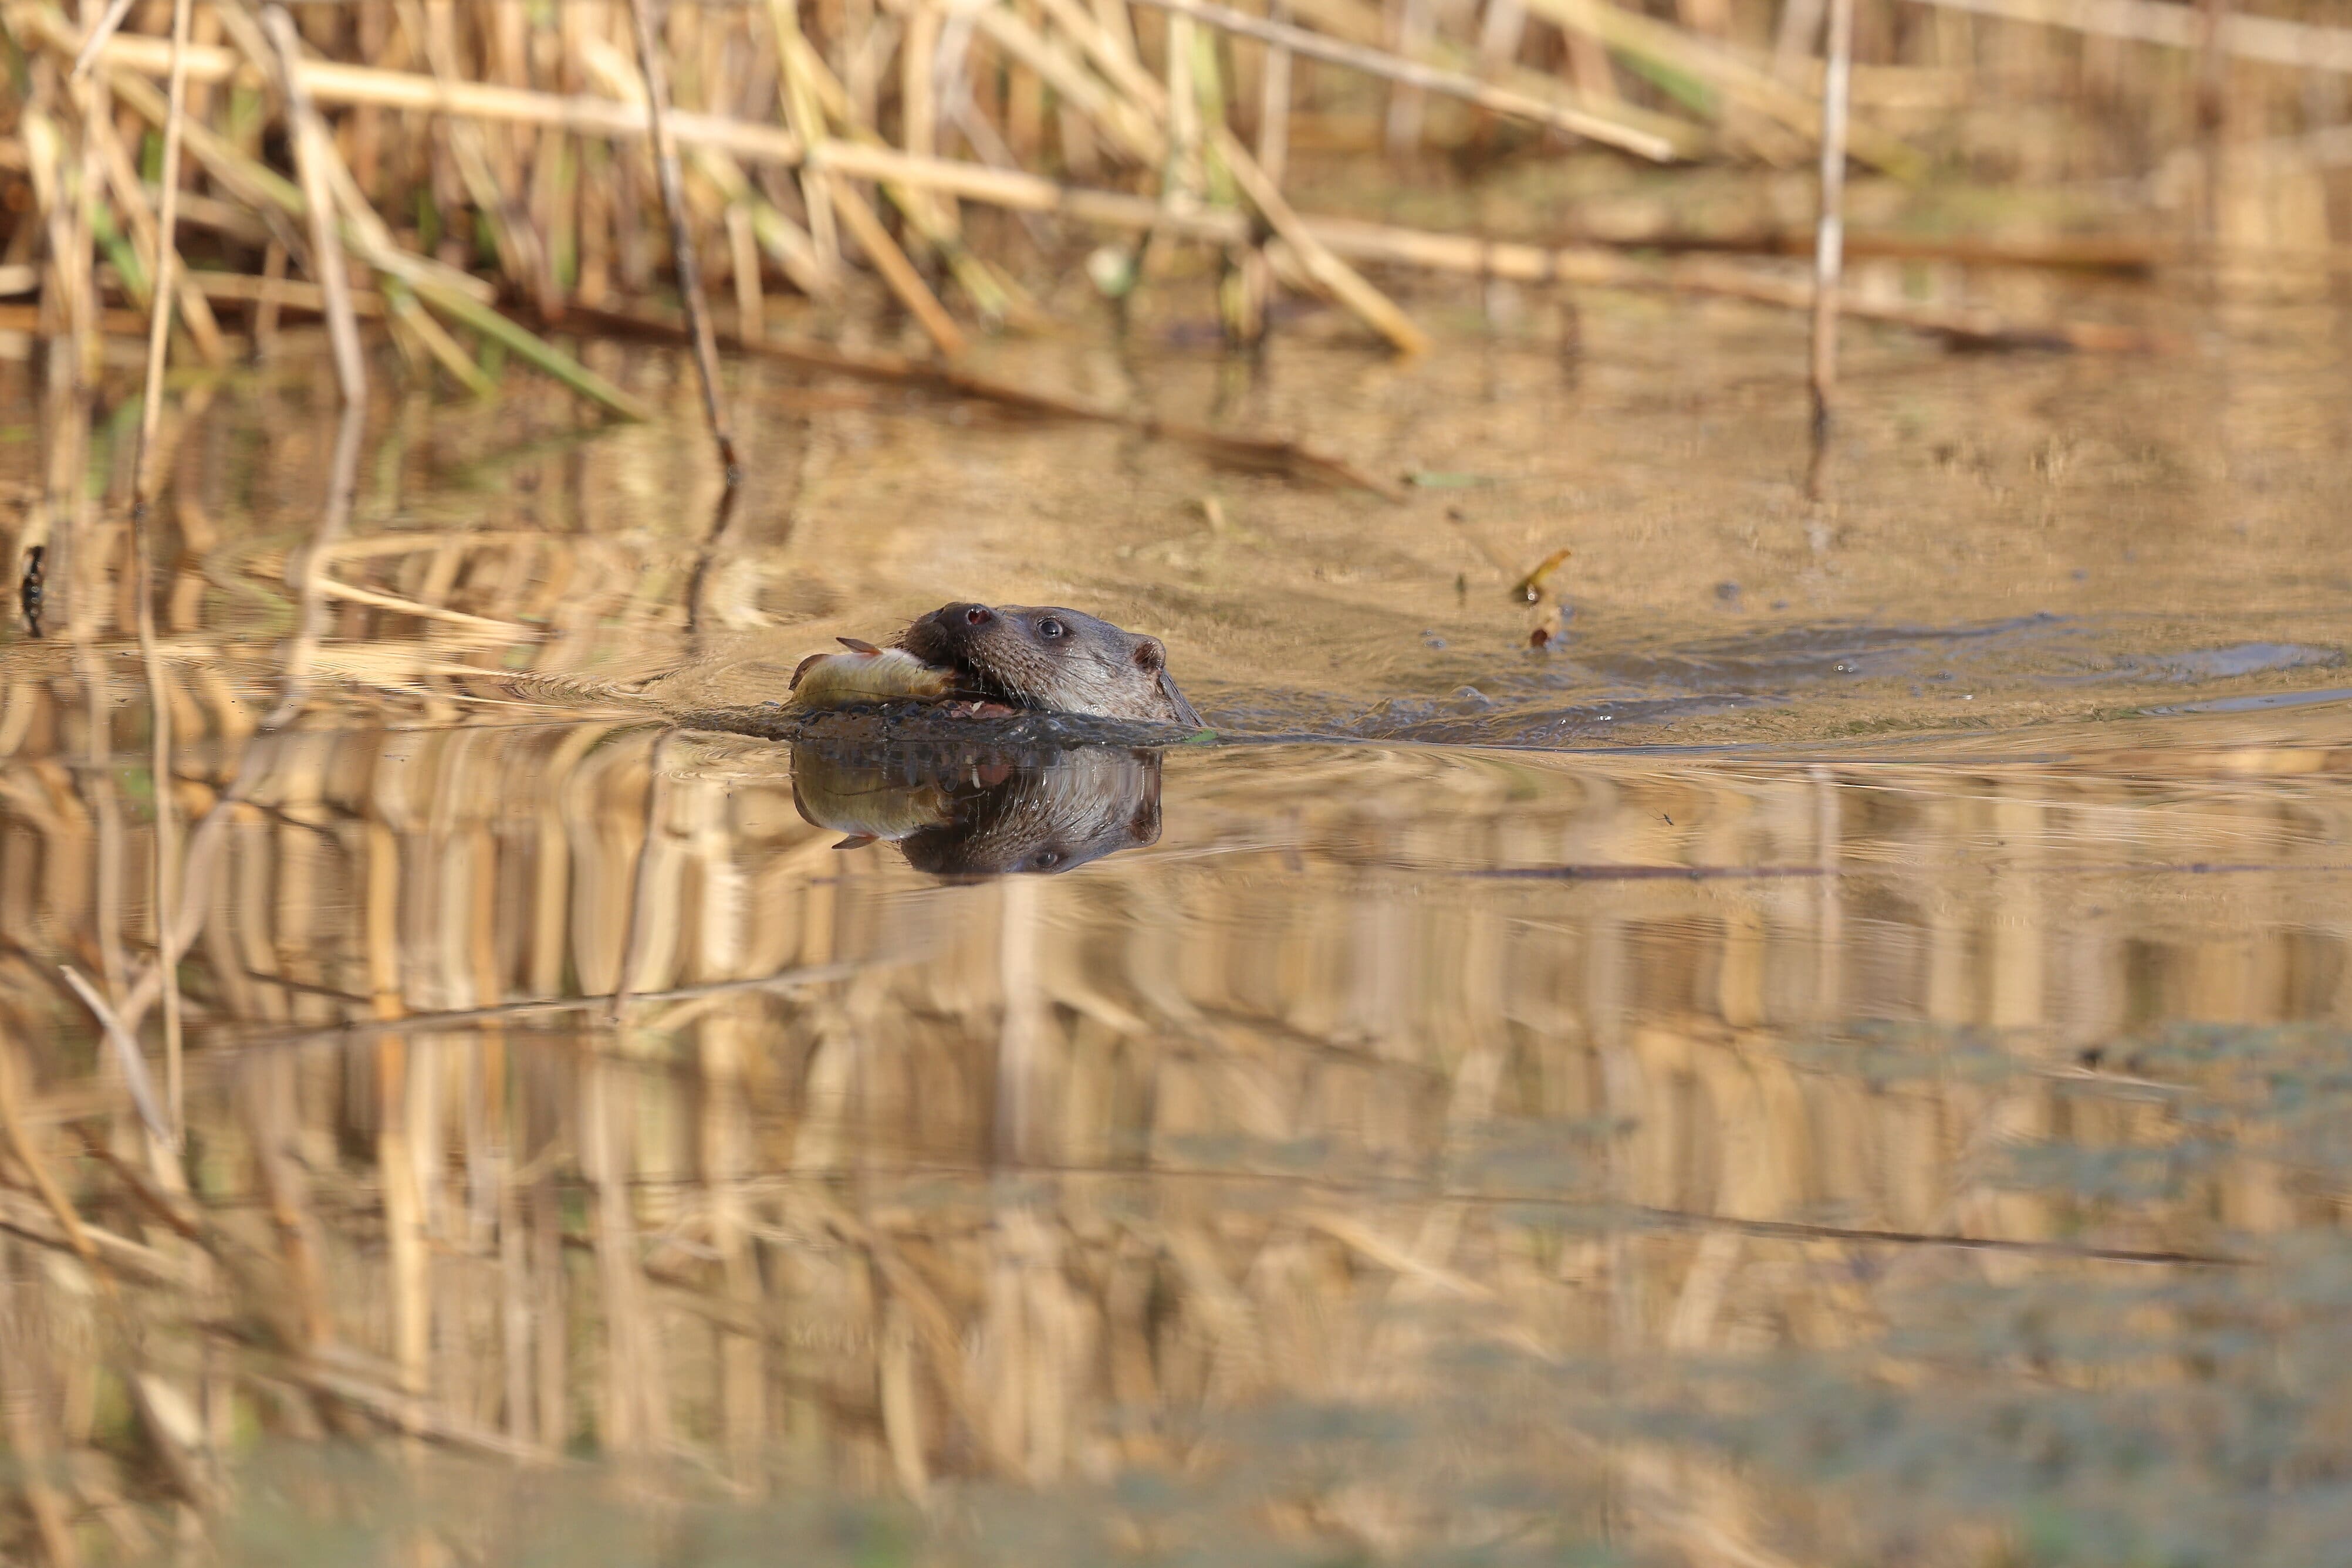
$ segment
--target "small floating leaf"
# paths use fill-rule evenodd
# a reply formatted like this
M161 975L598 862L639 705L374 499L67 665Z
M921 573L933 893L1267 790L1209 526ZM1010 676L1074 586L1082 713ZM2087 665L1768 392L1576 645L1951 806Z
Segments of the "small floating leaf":
M1512 594L1515 598L1530 605L1541 602L1547 582L1561 564L1570 558L1572 552L1569 548L1563 547L1553 552L1513 585Z

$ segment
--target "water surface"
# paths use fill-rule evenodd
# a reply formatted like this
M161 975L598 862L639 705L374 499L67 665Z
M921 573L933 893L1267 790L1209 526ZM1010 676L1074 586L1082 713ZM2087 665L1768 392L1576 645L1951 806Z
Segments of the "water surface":
M371 411L349 515L323 531L337 428L310 363L205 388L173 426L178 488L156 592L169 784L198 931L182 963L184 1153L149 1145L122 1069L62 969L137 1020L161 1117L173 1121L155 952L153 700L119 589L0 655L0 1016L10 1037L0 1334L23 1542L58 1529L95 1561L142 1560L200 1537L241 1562L827 1562L2315 1563L2347 1535L2345 1155L2352 1117L2352 726L2346 705L2342 356L2299 319L2243 323L2231 348L2140 363L1948 357L1893 338L1860 342L1823 500L1808 500L1793 328L1593 300L1577 356L1504 333L1410 367L1313 340L1278 346L1258 378L1160 346L1069 340L997 350L1001 370L1198 420L1302 434L1402 486L1402 503L1213 466L1185 448L753 363L731 388L752 471L725 510L678 363L599 348L673 423L597 429L552 396ZM954 598L1072 604L1160 636L1216 736L1157 749L972 734L897 747L778 742L677 719L774 699L799 656ZM127 560L102 407L81 571ZM1509 584L1563 544L1564 636L1538 652Z

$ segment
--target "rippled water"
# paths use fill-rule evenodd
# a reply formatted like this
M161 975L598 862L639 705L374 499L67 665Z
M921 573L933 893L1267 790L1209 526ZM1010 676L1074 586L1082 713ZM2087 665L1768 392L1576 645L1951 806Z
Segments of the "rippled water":
M2352 751L2341 531L2347 381L2332 318L2248 317L2221 346L2148 362L1948 357L1895 339L1861 342L1823 500L1808 501L1791 327L1592 301L1579 356L1501 335L1409 367L1286 343L1256 380L1168 349L1064 341L1001 351L1004 374L1314 440L1403 487L1402 503L1212 467L1183 447L749 364L731 389L753 469L726 510L675 362L598 351L678 415L661 428L594 429L553 397L372 411L349 518L320 531L337 431L310 363L192 392L155 599L187 948L176 1088L155 985L153 695L129 633L119 500L104 489L46 638L0 651L0 1005L9 1130L0 1184L0 1392L16 1498L0 1547L133 1561L205 1538L226 1562L934 1562L2305 1564L2336 1560L2352 1525L2344 1149L2352 1146ZM1071 604L1159 636L1215 733L1167 746L1044 723L782 725L772 701L801 655L955 598ZM65 970L131 1019L171 1155ZM1510 584L1562 544L1565 635L1539 652ZM127 457L100 408L89 471L109 485Z

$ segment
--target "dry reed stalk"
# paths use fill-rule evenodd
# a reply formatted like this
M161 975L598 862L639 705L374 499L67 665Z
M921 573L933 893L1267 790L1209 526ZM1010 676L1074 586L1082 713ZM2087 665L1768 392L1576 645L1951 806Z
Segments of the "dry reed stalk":
M915 318L944 357L953 360L968 347L964 335L866 202L866 198L845 179L834 178L824 182L833 203L855 238L895 295Z
M108 121L100 118L89 128L106 167L108 184L129 223L139 259L148 268L144 279L123 279L124 289L142 305L152 306L152 295L156 287L167 285L176 289L178 309L205 363L217 366L226 361L221 332L204 298L188 283L174 246L169 266L159 266L155 260L162 226L119 135Z
M1536 100L1565 106L1669 143L1677 158L1703 156L1712 143L1707 132L1689 121L1631 105L1617 92L1606 50L1586 33L1567 32L1570 80L1507 60L1493 62L1478 48L1465 48L1436 36L1405 57L1436 68L1476 76ZM1383 50L1388 40L1382 13L1356 0L1287 0L1287 8L1322 33L1366 48ZM1499 0L1500 8L1517 11L1517 26L1525 30L1525 0ZM1498 5L1490 4L1488 16L1496 16ZM1506 16L1501 30L1511 26Z
M1406 55L1360 47L1284 23L1260 19L1205 0L1137 0L1144 4L1270 45L1283 56L1281 75L1286 88L1288 57L1294 53L1343 66L1374 77L1450 96L1500 113L1543 124L1662 162L1670 160L1676 151L1669 141L1607 119L1552 104L1458 73L1419 63Z
M1289 121L1292 106L1292 50L1279 40L1268 40L1260 69L1255 154L1266 180L1280 189L1287 171ZM1243 296L1243 310L1255 328L1255 336L1262 338L1276 292L1275 268L1264 245L1253 245L1245 250L1241 258L1239 284ZM1283 0L1268 0L1268 22L1287 26L1288 10ZM1517 0L1496 0L1497 5L1515 5Z
M496 289L478 279L395 247L341 164L331 140L322 139L326 178L337 186L353 232L348 237L377 270L402 279L430 304L473 330L497 341L513 353L624 418L643 421L653 417L647 406L487 305ZM236 192L259 213L303 216L310 210L302 191L245 155L214 132L192 122L187 125L187 143L217 181ZM158 127L168 117L163 100L138 77L109 67L109 79L126 102Z
M122 338L144 340L150 322L145 311L124 309L106 309L96 312L91 326L96 339ZM47 321L41 306L0 306L0 329L30 334L38 332ZM54 584L63 580L68 574L61 557L49 563L48 580ZM63 602L63 595L52 594L49 607L52 612Z
M302 80L314 103L382 107L556 129L576 134L628 141L650 139L649 122L641 107L609 98L562 94L315 59L301 61ZM799 157L803 142L786 128L714 114L671 110L665 121L680 145L709 146L747 157L788 163ZM133 36L116 37L100 52L100 62L106 69L159 78L169 74L169 55L163 40ZM187 55L191 83L254 85L260 78L228 47L191 46ZM33 12L33 27L52 48L62 47L49 13Z
M725 228L729 244L730 270L735 289L739 333L754 339L765 334L765 310L761 286L760 252L748 205L730 202L725 212Z
M400 322L416 337L437 363L478 399L488 401L498 396L499 385L417 301L413 291L395 282L379 302L380 307L388 307L392 319Z
M172 781L172 718L155 640L152 513L156 480L153 470L175 290L176 232L181 178L181 148L186 111L186 52L191 26L193 0L174 0L170 72L154 252L152 313L141 421L133 467L132 527L136 559L136 630L148 686L151 722L151 772L154 806L152 890L160 957L169 910L175 909L174 880L178 859L176 811ZM184 1130L184 1086L182 1007L176 966L161 966L166 1060L166 1097L175 1142Z
M1400 309L1319 242L1229 130L1223 123L1206 128L1206 151L1219 162L1244 195L1297 256L1301 270L1404 353L1424 353L1431 341ZM1161 126L1172 127L1176 111L1162 89L1121 50L1111 34L1071 0L1045 0L1047 12L1064 30L1079 39L1089 57L1129 101L1139 106ZM1164 217L1181 222L1191 215L1180 210L1164 212Z
M1815 141L1822 131L1819 104L1718 45L1694 38L1677 27L1623 9L1607 0L1528 0L1529 7L1561 27L1591 35L1612 48L1660 64L1702 81L1728 101L1738 103ZM1919 153L1894 137L1857 125L1849 133L1853 155L1900 179L1917 180L1926 171Z
M488 225L504 271L512 279L543 280L548 270L543 248L528 219L518 215L507 194L514 181L495 168L486 127L465 116L451 116L442 122L453 164L475 208ZM429 0L421 17L414 0L403 0L401 10L411 32L423 36L427 60L436 81L446 84L458 80L451 0Z
M1200 204L1206 183L1201 151L1203 119L1194 77L1196 57L1195 30L1191 16L1178 12L1168 18L1164 49L1165 84L1153 130L1165 129L1164 150L1160 158L1160 194L1162 204L1171 214L1181 214ZM983 22L1003 26L1010 14L1000 5L984 15Z
M91 28L88 37L76 53L69 74L69 79L77 82L86 77L99 52L118 31L136 0L110 0L108 7Z
M1398 351L1409 355L1427 352L1433 341L1403 312L1323 242L1313 226L1304 222L1264 174L1228 128L1213 126L1209 144L1252 205L1296 255L1299 268L1390 341Z
M661 53L654 34L648 8L655 0L628 0L646 98L646 110L657 178L669 225L674 266L692 331L694 355L701 384L707 418L729 483L735 483L740 472L735 451L721 409L715 336L703 294L675 139L666 119L667 90Z
M287 247L273 240L265 249L263 272L259 287L259 305L254 314L253 333L256 356L266 360L275 351L281 300L277 289L284 284L289 256ZM319 307L323 310L324 298L322 292L319 297Z
M2198 6L2164 0L1921 0L1925 4L1969 13L2195 51L2201 47L2205 26ZM2325 26L2273 17L2232 14L2221 17L2211 35L2214 47L2236 58L2311 70L2352 73L2352 27Z
M1785 0L1778 23L1771 68L1775 78L1794 87L1800 84L1813 55L1813 41L1822 36L1826 0Z
M300 45L292 19L281 5L271 4L264 9L263 23L279 59L302 194L310 222L310 268L325 296L331 341L339 389L346 404L363 407L367 397L367 375L341 245L335 230L335 205L324 162L329 157L328 132L310 99L300 68Z
M1843 260L1843 210L1845 178L1845 151L1853 25L1853 0L1831 0L1823 50L1827 64L1822 90L1822 130L1820 167L1820 218L1814 262L1810 380L1816 443L1827 438L1837 370L1839 294Z
M787 124L805 150L818 144L825 136L824 117L811 82L807 60L811 54L798 22L797 0L769 0L768 12L780 69L778 89ZM841 258L827 175L803 165L800 184L818 266L826 291L835 287Z
M904 32L901 48L901 139L905 152L916 157L930 157L937 152L937 97L934 81L940 22L940 8L928 0L917 0L904 14ZM952 223L952 212L942 212L942 219Z
M1260 77L1260 99L1256 133L1256 156L1266 177L1279 188L1286 177L1289 154L1289 122L1293 106L1293 50L1279 37L1268 38ZM1268 21L1287 32L1302 30L1288 26L1289 8L1285 0L1268 0ZM1496 0L1498 5L1515 5L1517 0Z
M1528 282L1565 283L1641 291L1687 293L1740 300L1789 310L1811 310L1814 294L1810 282L1693 258L1655 267L1594 247L1549 247L1404 229L1347 219L1313 219L1317 235L1336 251L1350 256ZM2011 322L1990 311L1840 298L1840 315L1910 328L1976 348L2062 348L2085 352L2141 353L2169 346L2165 336L2134 328L2084 321Z

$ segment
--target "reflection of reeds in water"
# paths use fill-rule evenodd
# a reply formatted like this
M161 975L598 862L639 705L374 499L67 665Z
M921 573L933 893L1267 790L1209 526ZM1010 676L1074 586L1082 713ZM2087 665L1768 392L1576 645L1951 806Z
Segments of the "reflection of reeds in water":
M1139 1467L1208 1476L1254 1441L1234 1421L1288 1399L1401 1411L1444 1406L1465 1343L1561 1375L1582 1360L1866 1345L1927 1277L2093 1280L2326 1219L2267 1150L2290 1133L2226 1068L2086 1058L2168 1017L2252 1026L2340 1016L2343 960L2319 868L2344 829L2334 752L2246 751L2053 770L1292 755L1171 769L1168 854L1112 858L1071 878L937 889L802 821L769 749L628 723L278 731L239 742L191 700L173 786L194 823L230 797L203 927L186 963L188 1159L147 1141L54 965L140 969L155 942L144 814L99 793L139 777L121 735L89 743L91 707L16 683L0 792L5 1270L8 1450L27 1468L15 1529L52 1562L120 1554L170 1532L174 1505L213 1510L253 1434L385 1436L543 1466L586 1449L751 1499L807 1483L922 1498L983 1477L1050 1486ZM1410 1553L1431 1542L1622 1528L1689 1560L1757 1562L1807 1506L1675 1444L1589 1426L1570 1399L1496 1464L1548 1476L1550 1521L1349 1466L1233 1512L1284 1534ZM2139 1198L2015 1175L2017 1147L2162 1156L2206 1115L2242 1116L2245 1142Z

